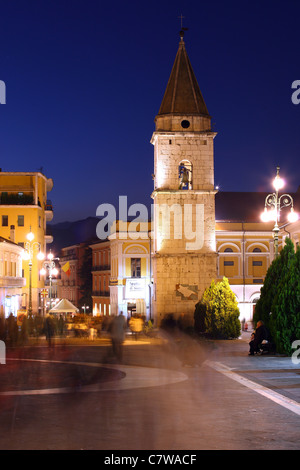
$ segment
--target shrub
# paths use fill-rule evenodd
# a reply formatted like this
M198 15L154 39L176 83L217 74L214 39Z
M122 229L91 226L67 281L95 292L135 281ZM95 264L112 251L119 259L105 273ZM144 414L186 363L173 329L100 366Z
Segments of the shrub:
M238 304L235 295L232 291L229 284L228 279L224 277L222 281L216 283L213 281L205 291L200 302L196 306L194 318L195 320L195 328L197 331L204 332L215 338L225 339L236 338L240 335L241 327L239 319L239 313Z

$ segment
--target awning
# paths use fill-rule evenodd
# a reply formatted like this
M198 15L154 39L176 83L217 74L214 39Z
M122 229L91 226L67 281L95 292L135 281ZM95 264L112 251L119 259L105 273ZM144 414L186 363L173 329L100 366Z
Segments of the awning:
M49 313L74 313L79 311L78 308L73 305L70 301L66 299L62 299L58 304L49 311Z

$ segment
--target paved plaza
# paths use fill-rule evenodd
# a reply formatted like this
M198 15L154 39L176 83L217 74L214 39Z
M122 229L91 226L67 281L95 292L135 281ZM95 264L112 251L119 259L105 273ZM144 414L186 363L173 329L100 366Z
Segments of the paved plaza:
M298 450L300 433L300 365L294 364L290 358L277 355L248 357L248 344L250 333L244 332L240 339L228 341L197 341L181 333L171 334L162 331L157 338L141 337L137 339L128 336L124 345L122 363L117 363L111 352L109 338L76 341L56 340L50 348L44 340L22 348L7 348L6 364L0 364L0 449L5 450L15 449L76 450L180 450L283 449Z

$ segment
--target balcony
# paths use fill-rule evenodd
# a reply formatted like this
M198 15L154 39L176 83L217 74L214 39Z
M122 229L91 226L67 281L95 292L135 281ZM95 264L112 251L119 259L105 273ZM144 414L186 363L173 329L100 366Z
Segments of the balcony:
M110 296L110 292L108 291L92 291L92 296L97 297L108 297Z
M98 266L93 266L92 269L92 271L99 271L110 270L111 268L111 266L109 265L96 265Z
M53 242L53 238L52 231L50 226L46 226L45 240L45 243L48 244L52 243Z
M62 286L74 287L76 286L75 281L76 280L62 280L61 283Z
M3 205L34 205L34 199L32 194L24 194L23 192L11 193L5 192L3 191L0 196L0 204Z
M9 287L14 288L21 288L26 286L26 279L22 277L4 276L0 276L0 287L9 288Z
M48 222L52 220L53 218L53 208L51 200L47 200L47 201L44 208L45 212L46 220Z

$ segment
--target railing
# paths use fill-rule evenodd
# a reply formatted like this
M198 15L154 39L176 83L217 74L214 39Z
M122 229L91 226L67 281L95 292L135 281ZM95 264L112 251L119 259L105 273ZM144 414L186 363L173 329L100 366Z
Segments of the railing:
M59 285L64 286L68 287L68 286L72 287L76 286L75 281L73 280L61 280L61 284Z
M110 296L110 292L104 291L92 291L92 295L94 296L103 297L108 297Z
M98 266L93 266L92 269L94 271L99 271L110 270L111 268L111 266L109 265L96 265Z
M48 211L53 211L53 207L52 202L51 200L47 200L45 206L45 210Z
M79 258L75 255L77 254L71 254L69 255L67 254L60 257L60 259L61 263L71 260L76 260Z
M7 205L33 205L34 203L34 199L32 195L14 193L16 194L7 194L6 192L2 192L1 196L0 197L0 204Z

